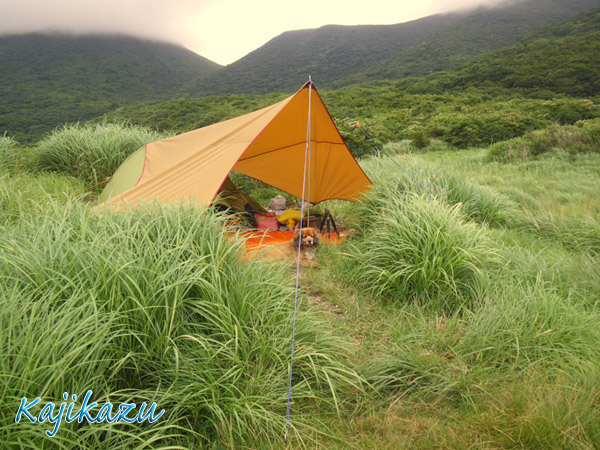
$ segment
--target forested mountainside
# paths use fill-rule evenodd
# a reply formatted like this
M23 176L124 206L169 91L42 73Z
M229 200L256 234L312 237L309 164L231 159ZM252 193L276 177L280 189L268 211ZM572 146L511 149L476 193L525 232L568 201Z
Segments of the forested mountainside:
M352 75L333 84L339 86L370 80L397 79L413 76L421 76L436 72L449 70L460 66L474 58L513 44L521 37L531 32L536 28L554 22L563 20L595 6L600 6L600 0L578 0L566 2L559 0L528 0L516 2L497 8L481 8L442 29L438 30L416 45L404 48L391 58L361 73Z
M411 92L434 93L478 88L490 94L504 90L517 90L525 95L542 97L557 94L562 94L581 97L592 97L600 95L600 6L565 21L540 28L514 45L497 51L489 55L473 60L457 70L421 78L410 78L398 82L397 87Z
M184 83L218 69L219 65L180 46L166 43L114 35L93 35L81 36L62 34L31 34L0 36L0 130L6 130L18 134L39 135L53 128L60 123L88 119L111 110L120 105L148 100L173 98Z

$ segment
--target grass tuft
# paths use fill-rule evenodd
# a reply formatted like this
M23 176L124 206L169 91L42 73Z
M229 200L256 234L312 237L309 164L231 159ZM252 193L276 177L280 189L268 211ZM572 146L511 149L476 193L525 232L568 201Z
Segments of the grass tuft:
M431 165L423 162L413 156L404 156L399 167L392 164L386 159L379 160L374 158L363 165L374 184L376 191L375 195L366 196L354 215L364 220L362 225L369 221L381 211L385 210L388 202L393 202L399 197L407 193L432 197L436 198L451 207L459 204L463 215L476 222L494 227L499 227L511 224L519 214L517 204L506 196L486 186L477 184L450 174Z
M368 230L362 230L362 236L350 244L347 252L350 280L376 296L381 295L399 302L412 302L453 313L465 306L469 307L482 296L486 282L483 268L494 253L481 228L463 219L458 206L450 208L437 199L413 195L407 195L387 203L385 210L381 211Z
M544 129L531 131L522 137L516 138L491 145L488 152L488 159L493 161L506 162L513 160L524 160L550 153L565 153L571 158L577 155L588 153L600 153L600 120L593 119L579 122L574 125L552 125Z
M59 174L34 174L22 172L0 174L0 226L36 216L45 214L48 209L52 209L55 201L65 201L68 196L73 196L84 189L83 184L78 180L72 177Z
M78 124L74 125L66 125L61 128L57 129L39 143L34 150L34 158L39 169L60 172L80 179L90 187L110 177L129 155L146 144L167 137L164 135L141 127L118 124L101 124L84 126Z

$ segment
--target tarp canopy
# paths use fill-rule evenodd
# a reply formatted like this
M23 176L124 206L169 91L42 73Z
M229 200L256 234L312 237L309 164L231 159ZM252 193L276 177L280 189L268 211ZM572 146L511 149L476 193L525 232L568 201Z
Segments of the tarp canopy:
M278 103L248 114L173 137L151 143L128 158L117 171L100 196L100 201L108 201L114 208L126 204L135 206L141 203L154 201L169 202L180 200L208 203L213 201L233 169L302 199L308 130L310 117L310 150L306 172L305 199L315 203L330 199L356 200L371 184L344 142L314 85L309 80L297 93Z

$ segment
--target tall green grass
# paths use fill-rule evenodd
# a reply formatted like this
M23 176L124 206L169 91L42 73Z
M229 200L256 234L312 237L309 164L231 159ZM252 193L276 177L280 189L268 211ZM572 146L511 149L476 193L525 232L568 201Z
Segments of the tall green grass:
M485 284L484 265L491 261L494 250L478 226L462 219L459 206L449 207L434 197L403 195L392 201L388 201L386 205L371 222L369 228L361 230L362 236L350 245L348 250L349 264L349 275L352 281L377 296L384 296L399 302L414 302L446 311L453 312L471 304L481 298Z
M373 190L350 210L356 219L358 238L347 248L348 264L345 271L351 281L374 294L402 301L416 302L449 312L454 312L465 306L469 307L484 295L487 277L485 273L487 265L494 265L498 258L494 245L486 235L487 224L498 227L512 222L519 213L515 203L489 188L461 180L412 157L403 156L399 168L384 160L373 159L365 166L374 183Z
M13 417L22 396L59 402L64 391L80 395L92 388L96 401L125 402L156 401L167 413L156 424L118 425L63 424L56 439L44 436L45 426L1 422L0 441L9 447L53 448L56 443L65 448L196 448L211 440L231 445L250 444L259 440L280 445L284 430L291 335L293 297L286 272L260 261L243 262L240 240L224 231L222 219L207 210L182 207L158 208L120 213L103 210L96 212L72 202L9 226L0 236L0 379L0 416ZM343 361L344 341L329 334L311 313L298 312L294 375L293 408L317 408L332 412L343 400L342 392L352 387L360 389L360 377ZM300 413L292 423L293 438L301 443L318 436L317 422L302 421Z
M466 357L454 350L462 335L462 326L463 322L457 314L453 315L439 314L415 305L405 305L399 308L399 318L390 331L390 341L387 353L367 360L360 365L360 370L373 388L385 398L402 399L406 401L423 402L447 402L453 405L470 404L480 392L476 387L478 374L474 375L472 369L467 366Z
M457 177L462 163L470 172L484 172L483 178L493 180L492 168L483 166L483 162L448 159L452 173L406 155L397 157L400 167L374 159L364 165L375 184L371 193L349 211L357 215L355 236L345 244L346 263L341 266L340 280L367 293L368 303L390 315L394 304L397 310L390 319L381 319L379 336L388 343L372 342L379 352L362 359L358 369L386 405L405 405L413 409L425 404L461 420L453 425L477 441L501 448L594 448L600 445L600 416L597 405L600 352L597 322L600 291L597 257L597 220L591 217L555 218L538 207L533 211L491 188ZM527 202L537 204L537 197L530 195ZM537 176L553 169L545 166Z
M4 136L0 136L0 172L13 171L25 165L22 158L20 158L20 153L24 153L19 151L18 144L13 138L5 134Z
M6 156L8 152L12 151L16 145L16 143L12 137L8 136L6 134L2 136L0 136L0 161L3 161Z
M600 304L598 222L594 214L596 156L486 163L484 151L398 156L399 168L385 159L371 158L361 163L375 184L371 193L355 206L335 203L334 208L357 233L343 245L322 247L319 266L303 272L303 288L326 322L311 311L299 311L292 416L292 447L386 448L404 445L424 448L595 448L600 446L598 308ZM0 380L0 416L13 418L22 395L58 402L64 392L79 393L92 388L97 401L156 401L167 413L158 423L124 426L63 424L57 438L48 439L39 424L0 422L0 448L201 448L281 448L284 427L292 311L289 272L257 260L243 264L237 237L224 235L222 220L208 211L176 207L125 212L93 211L67 198L88 183L65 175L7 171L0 175ZM568 202L580 195L575 207L558 215L561 197ZM440 160L438 166L425 163L423 158ZM374 440L365 446L364 432Z
M512 209L510 222L504 222L507 229L524 231L526 236L533 235L543 239L550 245L559 244L569 251L584 252L594 255L599 255L600 232L598 219L600 211L600 192L597 188L600 178L597 168L600 158L597 154L581 154L575 159L569 159L557 153L550 157L522 160L516 159L502 163L487 160L486 151L469 150L451 153L430 153L421 155L422 158L435 162L438 171L447 171L455 177L462 173L465 178L476 181L488 190L501 193L519 206L516 212ZM504 227L496 227L500 230Z
M13 172L12 170L5 173L0 172L0 226L18 221L24 217L31 217L42 213L46 207L52 209L55 201L66 201L69 196L74 196L84 189L83 183L79 180L69 176L58 174L35 174L21 171Z
M597 311L591 311L583 305L561 295L554 289L541 283L518 286L499 283L490 297L467 321L465 336L460 342L461 351L469 354L476 361L492 367L503 367L512 371L521 370L529 371L540 369L572 367L590 361L600 361L600 348L597 344L600 338L600 331L596 325L600 317Z
M600 360L598 309L582 302L576 294L570 297L540 276L533 282L517 274L499 271L492 281L488 294L476 309L464 311L459 315L446 315L411 306L402 307L399 318L388 323L389 343L385 353L365 360L360 366L360 371L386 404L418 408L433 407L443 415L453 417L452 428L496 448L542 448L563 449L596 448L600 443L600 411L598 407ZM421 441L419 447L431 448Z
M351 211L354 216L368 221L385 209L388 202L393 202L400 196L407 193L434 197L451 207L459 204L462 212L468 219L491 226L501 226L512 223L519 214L519 210L517 204L506 196L486 186L474 183L464 178L459 177L420 160L416 156L405 155L400 160L400 167L396 166L388 158L373 158L367 161L363 165L374 184L375 190L374 194L364 198L357 211Z
M600 410L597 405L600 382L598 368L589 366L575 369L582 375L578 381L569 380L565 376L547 377L539 372L515 381L497 394L488 398L471 421L477 430L485 430L489 442L496 448L565 449L580 449L597 448L600 442Z
M80 178L90 187L110 177L129 155L146 144L166 137L165 135L145 128L120 124L100 124L84 126L77 124L75 125L66 125L61 128L57 129L44 139L38 143L34 150L34 158L39 169L54 171Z

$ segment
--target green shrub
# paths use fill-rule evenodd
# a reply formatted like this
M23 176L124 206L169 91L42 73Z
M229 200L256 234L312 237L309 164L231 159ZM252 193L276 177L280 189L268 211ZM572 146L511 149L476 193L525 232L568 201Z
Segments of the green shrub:
M490 146L488 152L488 159L494 161L505 162L516 159L526 159L530 156L530 151L524 138L515 138L510 140L496 143Z
M519 136L530 130L543 126L545 122L542 118L533 116L522 108L516 108L516 105L504 105L496 104L495 108L488 105L482 108L471 108L467 111L448 113L432 118L428 127L431 134L455 146L460 147L478 146L485 145Z
M575 126L569 125L562 126L553 125L543 129L529 132L521 138L514 139L491 146L488 155L488 160L504 162L515 160L522 160L548 153L555 151L562 151L572 155L587 153L600 153L600 123L598 119L588 121L578 122Z
M379 148L382 143L389 141L393 136L383 118L380 120L370 118L361 121L357 128L357 122L348 118L342 119L333 119L339 130L342 137L355 158L367 158L375 155L379 152ZM368 136L361 130L361 126L367 131Z
M37 164L40 169L60 172L79 178L89 186L99 183L111 176L126 158L132 153L146 144L160 139L166 136L144 128L119 124L98 124L93 126L68 125L56 130L40 142L35 149Z
M427 131L422 126L414 125L407 130L407 136L411 141L412 145L418 149L424 149L430 145L430 139L428 138Z

